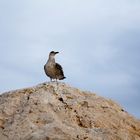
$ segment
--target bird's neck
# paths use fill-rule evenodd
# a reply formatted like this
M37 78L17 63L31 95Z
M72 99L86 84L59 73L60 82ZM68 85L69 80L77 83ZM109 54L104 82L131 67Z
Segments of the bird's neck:
M55 58L51 56L50 56L48 60L48 62L53 63L55 63Z

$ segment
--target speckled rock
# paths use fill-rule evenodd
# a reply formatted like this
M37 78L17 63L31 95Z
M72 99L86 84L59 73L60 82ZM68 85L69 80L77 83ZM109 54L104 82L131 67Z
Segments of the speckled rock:
M57 83L54 82L50 83L45 83L29 88L7 92L0 95L0 140L140 140L140 121L136 119L125 111L118 105L114 102L110 100L100 97L93 93L85 92L75 88L73 88L63 83Z

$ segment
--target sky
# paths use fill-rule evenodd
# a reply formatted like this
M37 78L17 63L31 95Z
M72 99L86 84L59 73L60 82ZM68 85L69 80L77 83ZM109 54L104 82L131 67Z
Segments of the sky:
M43 67L47 60L50 51L57 51L61 52L56 57L56 61L62 65L63 67L66 78L64 82L72 86L88 91L94 92L99 95L113 100L122 106L128 112L138 118L140 118L140 63L140 0L86 0L39 0L26 0L22 1L16 0L0 0L0 74L1 72L0 81L0 93L1 93L11 90L33 86L50 80L45 74Z

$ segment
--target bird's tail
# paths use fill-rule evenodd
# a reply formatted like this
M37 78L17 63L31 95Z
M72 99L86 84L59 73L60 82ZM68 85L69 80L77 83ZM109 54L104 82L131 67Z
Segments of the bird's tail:
M66 78L67 77L63 77L59 78L59 80L62 80Z

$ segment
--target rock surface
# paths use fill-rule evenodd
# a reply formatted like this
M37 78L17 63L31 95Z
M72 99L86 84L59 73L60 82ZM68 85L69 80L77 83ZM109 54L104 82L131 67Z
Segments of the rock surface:
M63 83L57 83L54 82L50 83L44 83L31 88L22 89L8 92L0 95L0 140L140 140L140 121L131 116L118 105L112 101L100 97L95 94L87 92L81 91L79 89L73 88Z

